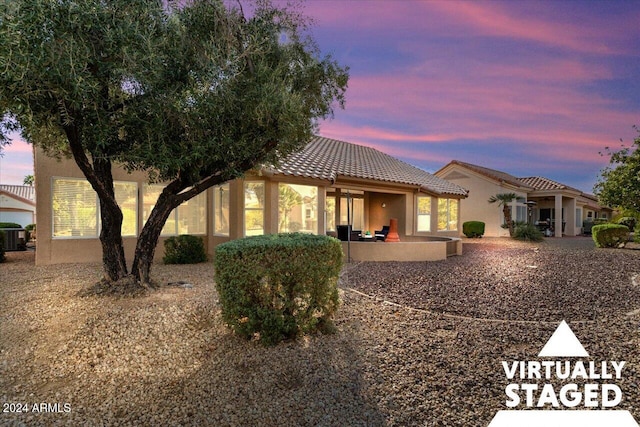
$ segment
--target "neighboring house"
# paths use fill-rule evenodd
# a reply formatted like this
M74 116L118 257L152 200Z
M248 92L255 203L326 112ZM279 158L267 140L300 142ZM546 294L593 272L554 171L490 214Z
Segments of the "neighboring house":
M335 233L338 225L352 223L354 229L376 231L389 224L391 218L398 218L400 239L416 236L435 236L458 237L461 229L459 201L466 197L466 191L460 187L372 148L315 136L306 147L285 159L278 167L264 167L239 179L211 188L177 208L166 223L156 254L156 259L163 256L163 238L178 234L203 235L210 255L217 244L246 236L280 232L299 231L321 234ZM99 237L100 222L97 196L74 163L68 159L60 161L46 157L41 150L36 150L35 172L38 201L38 239L37 264L86 261L98 261L102 258ZM123 239L127 258L132 256L137 236L150 212L163 186L148 184L146 175L141 173L129 174L118 168L113 171L116 197L123 210ZM347 209L352 215L347 219Z
M562 233L555 233L559 238L561 235L574 236L582 234L583 222L611 215L611 209L599 206L595 197L571 187L543 177L533 177L519 178L504 172L472 164L454 160L435 173L435 175L461 186L469 191L468 199L461 201L461 221L481 221L485 223L485 236L508 236L508 230L502 228L504 221L502 210L495 204L489 204L488 199L493 195L501 193L516 193L517 199L511 204L512 220L517 221L529 222L536 224L547 222L555 230L562 230Z
M36 194L34 186L16 185L0 185L0 222L11 222L19 224L23 227L36 222L36 202L35 200Z

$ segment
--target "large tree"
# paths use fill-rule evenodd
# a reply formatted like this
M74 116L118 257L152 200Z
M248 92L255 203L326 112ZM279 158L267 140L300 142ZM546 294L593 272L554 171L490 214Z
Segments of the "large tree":
M635 127L639 134L635 139L631 147L623 147L617 151L606 148L606 155L610 156L610 160L609 165L600 172L600 177L594 187L594 191L601 203L607 206L616 207L637 212L640 212L640 129Z
M240 1L231 5L220 0L167 1L159 0L0 0L0 113L6 118L2 132L19 129L24 137L52 156L71 156L98 195L102 220L100 238L102 244L105 279L112 282L131 275L142 285L149 283L151 263L162 227L173 209L210 187L238 177L261 163L272 163L302 147L311 137L319 119L332 115L334 101L342 107L349 73L329 57L321 57L313 40L306 35L307 20L294 9L281 8L260 0L250 4L250 13L245 14ZM121 236L122 212L115 199L112 172L113 165L148 172L152 181L166 184L138 238L130 274L127 268Z

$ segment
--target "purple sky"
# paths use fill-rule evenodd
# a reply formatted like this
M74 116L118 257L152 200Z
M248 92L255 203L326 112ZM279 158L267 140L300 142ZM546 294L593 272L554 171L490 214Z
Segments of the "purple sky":
M496 2L356 0L308 0L304 11L316 20L312 33L323 51L351 68L346 110L337 110L334 120L321 123L320 135L374 147L433 173L454 158L522 176L540 175L589 192L607 159L597 154L606 146L619 147L621 138L629 145L637 134L631 126L640 124L640 1L504 1ZM24 176L32 172L30 147L16 140L0 161L0 184L21 183Z

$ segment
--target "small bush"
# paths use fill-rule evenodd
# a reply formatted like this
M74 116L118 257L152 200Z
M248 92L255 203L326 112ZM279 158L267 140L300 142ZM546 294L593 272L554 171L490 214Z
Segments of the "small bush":
M5 256L4 239L5 235L3 231L0 230L0 263L4 262L5 260Z
M592 230L592 237L596 246L601 248L612 247L616 247L622 243L628 242L629 234L629 229L627 226L618 224L601 224L593 227Z
M479 238L483 236L485 232L485 223L480 221L468 221L463 223L463 233L466 237L471 238Z
M0 229L9 228L18 228L22 229L23 228L20 224L9 222L0 222Z
M617 222L617 224L621 225L625 225L629 230L634 230L636 226L636 218L632 217L621 217Z
M327 332L332 330L331 317L339 305L337 281L343 262L342 246L338 240L331 237L298 233L257 236L232 241L217 246L215 254L215 280L222 308L223 319L236 333L249 339L258 335L263 344L274 344L284 339L291 339L305 333L317 331Z
M537 242L542 241L544 237L541 231L535 226L531 224L522 224L515 227L513 238L519 240L524 241L528 241Z
M207 261L207 257L203 240L201 237L189 235L180 235L171 237L164 241L165 255L162 261L166 264L193 264Z

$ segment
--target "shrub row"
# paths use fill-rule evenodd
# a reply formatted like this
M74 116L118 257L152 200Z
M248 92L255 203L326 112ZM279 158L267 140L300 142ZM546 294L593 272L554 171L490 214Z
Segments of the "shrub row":
M615 247L627 241L629 237L629 229L627 226L619 224L602 224L592 227L592 237L596 246L601 248L610 247Z
M337 282L343 262L342 246L338 240L327 236L293 233L258 236L231 241L217 246L215 253L215 280L222 308L223 319L236 333L247 338L252 338L257 335L264 344L274 344L284 339L291 339L305 333L317 331L330 332L333 328L331 317L339 305Z
M485 232L485 223L480 221L468 221L463 223L463 233L466 237L471 238L479 238L483 236Z
M1 229L0 231L0 263L4 262L5 261L5 257L4 238L4 233Z
M18 228L22 229L23 227L19 224L11 222L0 222L0 229L9 228Z
M164 264L193 264L207 261L207 256L203 240L201 237L189 235L180 235L178 236L173 236L165 240L164 244L165 252L163 260Z

